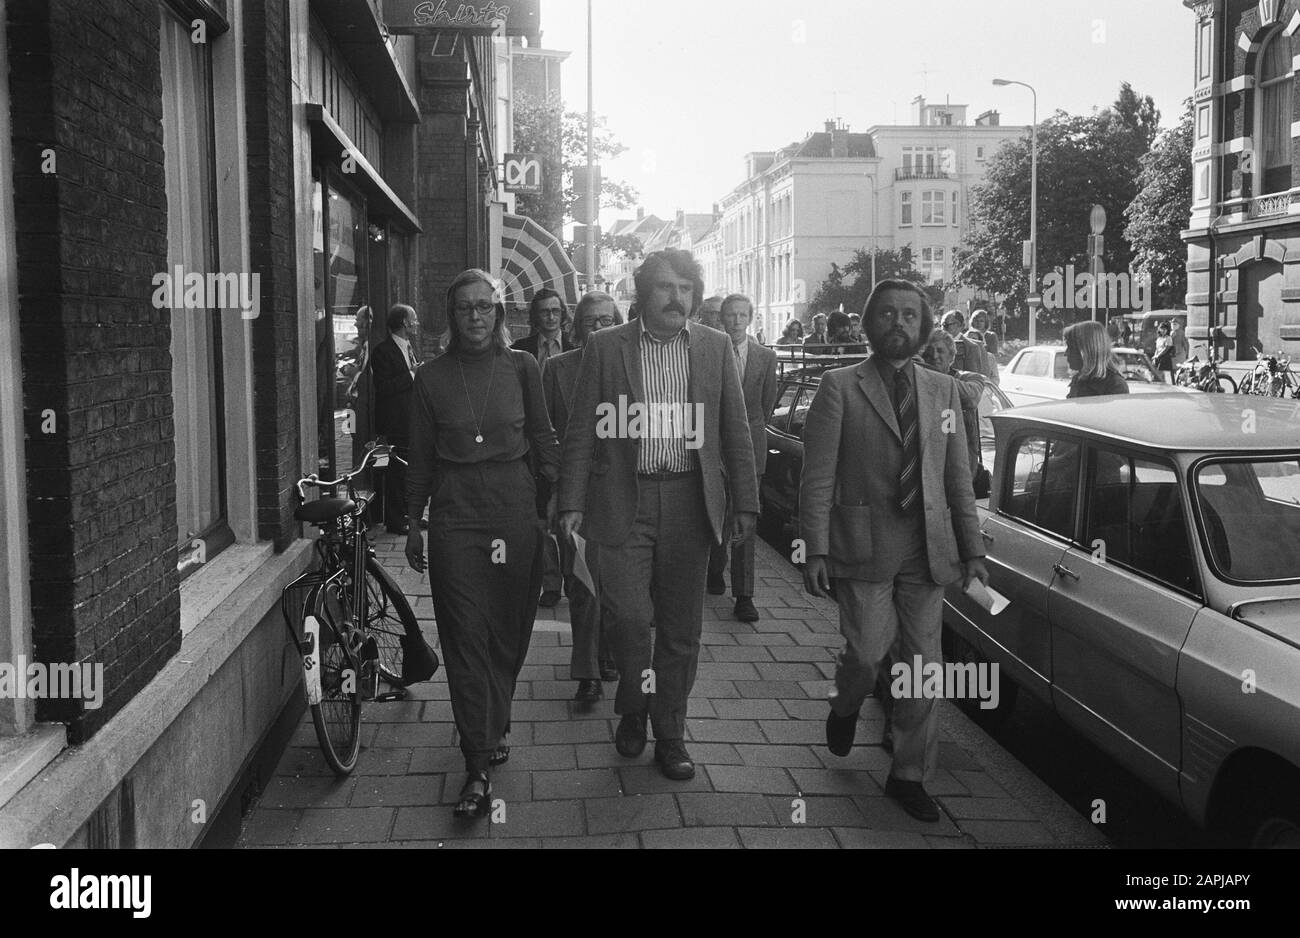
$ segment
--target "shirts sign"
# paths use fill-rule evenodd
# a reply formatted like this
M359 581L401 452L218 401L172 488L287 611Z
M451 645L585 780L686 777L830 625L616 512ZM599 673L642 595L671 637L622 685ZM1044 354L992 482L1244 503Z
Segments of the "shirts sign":
M504 155L504 183L506 191L518 194L535 195L542 195L542 164L541 157L535 154L508 154Z
M395 34L409 34L427 31L455 31L489 33L503 28L506 36L536 36L540 33L539 10L540 0L382 0L383 21L389 32Z

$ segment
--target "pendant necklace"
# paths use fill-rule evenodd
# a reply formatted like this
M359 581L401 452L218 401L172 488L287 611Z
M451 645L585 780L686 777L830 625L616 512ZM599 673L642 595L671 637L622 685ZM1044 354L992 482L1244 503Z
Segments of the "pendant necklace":
M484 441L481 429L481 420L475 412L464 373L463 362L458 355L457 359L462 379L462 385L464 389L467 401L476 430L475 442L481 445ZM495 373L496 356L494 351L492 357L492 363L483 410L483 417L485 417L488 406Z

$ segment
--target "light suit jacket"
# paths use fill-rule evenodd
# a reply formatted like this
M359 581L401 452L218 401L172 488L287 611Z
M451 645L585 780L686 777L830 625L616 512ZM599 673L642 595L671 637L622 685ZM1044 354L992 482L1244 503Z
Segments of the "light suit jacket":
M777 366L776 353L749 337L746 367L742 382L742 388L753 447L757 478L761 479L765 470L767 447L765 426L777 399L778 391L776 370Z
M635 519L638 499L637 461L640 439L596 437L597 407L605 403L617 409L620 395L630 402L646 402L640 355L642 325L638 319L623 325L603 329L591 335L583 351L564 441L558 510L585 512L584 525L586 536L600 544L619 545L627 539ZM690 376L688 402L703 404L702 446L697 453L708 518L717 544L726 536L725 520L728 494L735 512L758 512L757 485L752 441L737 367L729 336L710 328L688 321Z
M891 499L895 497L904 452L891 394L876 364L869 360L825 373L807 416L804 431L805 450L799 497L800 531L808 556L827 556L829 576L874 581L893 578L912 528L899 520ZM954 379L915 364L922 497L926 545L931 579L941 586L955 581L961 576L961 561L984 556L973 490L958 387Z

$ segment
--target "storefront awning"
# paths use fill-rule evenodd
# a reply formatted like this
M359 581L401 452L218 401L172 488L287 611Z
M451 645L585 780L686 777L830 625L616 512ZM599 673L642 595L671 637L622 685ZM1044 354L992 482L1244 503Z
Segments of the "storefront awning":
M387 216L399 230L409 234L423 231L415 215L393 191L328 112L322 104L308 103L307 118L311 128L313 148L317 155L329 160L340 161L350 155L355 163L355 171L346 177L361 189L368 201L368 208L371 213Z

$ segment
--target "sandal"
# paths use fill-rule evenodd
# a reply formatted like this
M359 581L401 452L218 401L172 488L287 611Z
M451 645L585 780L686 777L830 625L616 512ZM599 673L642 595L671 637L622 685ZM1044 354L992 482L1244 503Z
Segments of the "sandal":
M489 765L493 767L500 766L508 761L510 753L510 746L508 742L509 736L509 729L508 726L501 738L501 740L489 759Z
M489 777L487 772L471 772L468 777L459 795L459 799L454 809L454 816L458 818L479 818L484 816L488 813L490 806L491 786ZM481 790L475 790L481 785Z

